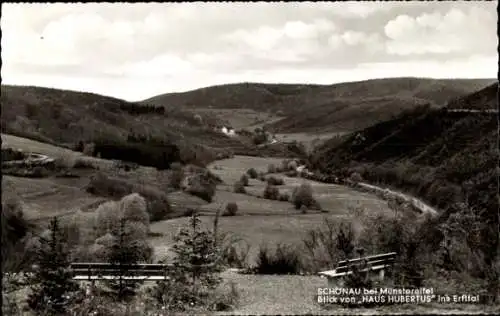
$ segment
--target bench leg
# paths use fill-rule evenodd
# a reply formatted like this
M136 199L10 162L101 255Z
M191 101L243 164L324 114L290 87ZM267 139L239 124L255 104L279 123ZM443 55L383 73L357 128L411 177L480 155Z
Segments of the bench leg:
M379 280L382 281L384 280L385 274L385 269L381 269L379 272Z

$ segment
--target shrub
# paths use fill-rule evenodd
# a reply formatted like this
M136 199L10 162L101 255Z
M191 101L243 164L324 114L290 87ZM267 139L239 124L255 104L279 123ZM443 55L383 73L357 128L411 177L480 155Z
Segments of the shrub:
M77 157L73 168L76 169L99 169L96 163L90 159L85 159L85 157Z
M258 177L258 173L255 168L251 168L247 170L247 173L250 178L255 179Z
M201 174L196 174L185 177L185 183L182 184L183 190L191 194L199 197L204 200L208 202L212 202L212 199L215 194L216 184L214 180L210 177L208 173Z
M291 171L295 171L296 170L298 166L296 161L294 160L292 161L290 161L287 166L287 170Z
M282 185L284 184L284 180L281 178L279 178L271 176L267 178L267 183L271 185Z
M57 168L64 169L71 169L75 166L77 158L75 154L67 152L64 152L59 158L55 160L55 164Z
M292 170L285 172L285 175L289 177L296 177L298 176L298 172L295 170Z
M149 220L149 215L147 212L147 203L145 199L140 195L136 193L134 193L126 196L121 199L120 204L120 208L121 214L125 220L139 222L149 228L150 218Z
M316 203L315 199L314 201L313 193L311 185L307 183L303 183L298 187L295 188L292 195L292 202L294 205L296 209L300 209L302 205L304 205L309 208L313 207Z
M301 269L301 264L298 253L295 249L290 246L286 246L278 243L273 254L267 247L263 246L260 247L257 259L256 265L252 270L257 274L298 274Z
M33 228L24 215L24 210L21 201L16 198L8 198L2 201L1 220L1 242L2 264L2 271L16 271L20 269L24 266L26 258L24 252L19 249L24 249L24 239L27 238L29 233Z
M180 189L183 180L185 175L181 164L179 163L173 163L171 166L170 181L170 185L175 189Z
M279 201L283 201L288 202L290 198L289 194L286 192L282 193L280 193L279 197Z
M268 184L265 189L263 193L263 197L266 199L274 200L278 200L279 196L279 190L275 186Z
M108 177L102 173L98 173L92 177L86 188L87 192L96 195L120 199L128 194L137 193L144 197L147 202L147 210L150 217L150 221L156 221L165 219L168 214L171 213L171 208L167 195L163 192L151 186L139 185L126 180Z
M268 167L267 172L270 173L276 173L276 166L273 164L269 164Z
M232 216L236 215L236 214L238 210L238 206L235 202L231 202L226 205L225 213L224 211L223 216Z
M357 172L353 172L350 176L350 180L355 183L358 183L363 181L363 179L361 175Z
M302 241L304 246L305 254L307 257L307 262L309 270L313 272L317 272L323 269L326 269L335 265L340 259L338 252L336 249L336 228L335 223L332 219L325 217L323 220L323 225L311 230L307 231L306 237L304 237Z
M280 169L285 172L286 171L290 170L288 169L288 165L290 161L289 159L284 159L284 161L283 159L281 163L281 167Z
M183 216L187 217L191 217L194 214L198 212L198 210L194 208L189 207L183 212Z
M259 180L263 182L267 181L266 180L265 174L263 172L259 172L258 177Z
M95 211L95 228L97 236L102 236L113 231L118 227L121 214L120 213L119 203L115 201L110 201L100 204Z
M240 181L243 185L244 186L248 186L249 184L249 178L247 174L243 174L240 179Z
M202 117L198 114L196 114L194 115L194 119L197 123L197 124L201 126L202 124L203 126L203 121Z
M94 156L96 147L94 143L88 143L84 144L82 149L82 153L87 156Z
M224 262L230 267L243 268L247 267L247 260L250 248L247 243L246 247L236 247L235 243L231 243L222 249L223 256L224 258Z
M2 278L2 315L22 315L21 310L20 304L18 302L17 295L18 291L23 288L23 283L18 276L11 273L3 273Z
M336 240L337 242L336 248L341 251L345 259L350 258L355 248L354 244L355 240L354 228L351 224L341 223L341 224L337 232Z
M302 214L306 214L308 210L307 206L303 204L300 208L300 210Z
M235 182L234 187L234 192L237 193L245 194L246 192L244 184L240 181L236 181L238 182Z
M1 154L2 162L14 160L21 160L25 159L25 155L22 151L11 149L13 148L2 148L1 150Z
M267 134L263 132L258 132L260 133L255 134L252 139L254 144L256 145L260 145L266 143L268 140L268 136Z

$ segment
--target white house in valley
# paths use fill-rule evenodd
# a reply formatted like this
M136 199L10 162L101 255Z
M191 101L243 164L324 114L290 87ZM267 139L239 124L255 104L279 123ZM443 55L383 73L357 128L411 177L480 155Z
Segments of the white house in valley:
M222 130L220 131L226 135L231 137L236 135L235 132L236 131L232 128L228 128L224 126L220 129Z

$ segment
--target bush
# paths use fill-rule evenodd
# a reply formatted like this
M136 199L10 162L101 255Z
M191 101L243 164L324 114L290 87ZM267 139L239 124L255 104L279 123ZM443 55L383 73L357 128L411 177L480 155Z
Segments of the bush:
M279 196L279 190L275 186L268 184L265 189L263 193L263 197L266 199L274 200L278 200Z
M247 174L243 174L240 179L240 181L243 185L244 186L248 186L249 184L249 178Z
M33 228L25 217L22 202L17 199L6 199L2 201L1 220L1 236L2 268L3 271L16 271L22 268L25 264L25 252L20 250L25 248L23 240L28 236L28 234Z
M361 175L357 172L353 172L350 176L350 180L355 183L358 183L363 181L363 179Z
M147 203L147 210L150 217L150 221L157 221L165 219L171 212L171 207L167 195L163 192L151 186L139 185L126 180L108 177L102 173L98 173L92 177L86 188L87 192L96 195L120 199L129 194L138 193L146 199Z
M194 118L194 119L197 123L197 124L201 126L202 124L203 126L203 121L202 117L198 114L195 114L193 118Z
M298 176L298 172L295 170L292 170L285 172L285 175L289 177L296 177Z
M271 176L267 178L267 183L270 185L282 185L284 184L284 180L281 178L279 178Z
M278 243L273 254L267 247L263 246L260 247L256 265L253 269L254 273L259 274L298 274L301 269L301 264L298 253L295 249L289 246L285 246Z
M55 160L55 166L60 169L73 169L76 163L77 157L74 153L64 152L61 157Z
M186 177L183 184L181 186L183 190L208 202L212 202L212 199L215 194L216 188L216 183L207 171L203 173L200 173L191 175Z
M288 163L287 170L292 171L296 171L296 170L298 166L296 161L294 160L292 161L291 161Z
M118 227L119 223L120 215L121 217L119 203L115 201L108 201L99 205L95 212L95 234L98 236L102 236L113 231Z
M255 168L251 168L247 170L247 173L250 178L255 179L258 177L258 173Z
M300 210L302 214L306 214L308 210L307 206L303 204L300 208Z
M280 169L284 172L289 170L288 167L288 165L290 161L289 159L284 159L284 161L283 159L281 163L281 167Z
M260 145L266 143L268 141L268 137L266 133L262 132L258 133L253 136L253 143L256 145Z
M276 170L276 166L273 164L269 164L268 167L267 172L270 173L274 173L278 172Z
M88 143L84 144L82 149L82 153L87 156L94 156L96 147L94 143Z
M279 201L281 201L288 202L289 201L290 197L288 193L284 192L285 193L280 193L279 197Z
M180 189L183 180L185 175L181 164L179 163L174 163L171 165L170 180L170 184L172 188L176 189Z
M232 216L236 215L236 214L238 210L238 206L235 202L231 202L226 205L225 213L224 211L223 216Z
M247 243L245 247L237 247L236 243L231 243L223 248L222 250L224 261L229 267L242 268L247 267L247 260L250 248Z
M238 182L235 182L234 187L234 192L237 193L245 194L246 192L244 184L240 181L236 181Z
M313 196L313 193L311 185L307 183L303 183L298 187L295 188L292 195L292 202L294 205L296 209L300 209L302 205L304 205L309 208L313 207L317 204Z
M149 220L149 215L147 212L147 203L145 199L140 195L136 193L134 193L126 196L121 199L119 207L122 215L125 220L139 222L143 224L149 228L150 218Z
M267 181L266 180L265 174L263 172L259 172L258 177L259 180L263 182Z

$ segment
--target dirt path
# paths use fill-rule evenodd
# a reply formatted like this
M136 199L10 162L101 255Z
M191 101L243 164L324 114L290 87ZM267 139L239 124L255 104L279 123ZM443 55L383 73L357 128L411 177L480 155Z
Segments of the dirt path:
M376 191L381 192L385 192L397 197L401 198L407 202L412 204L415 208L419 209L423 213L428 213L434 216L438 215L439 211L421 200L412 196L400 192L394 191L389 189L376 186L366 183L359 183L358 185L367 189Z

